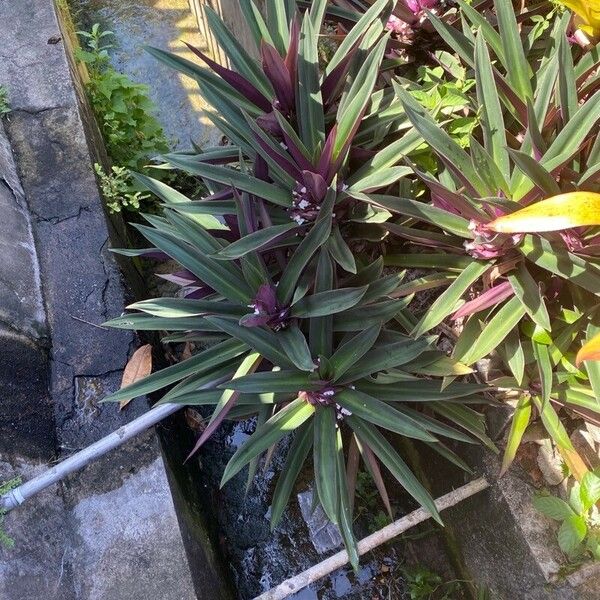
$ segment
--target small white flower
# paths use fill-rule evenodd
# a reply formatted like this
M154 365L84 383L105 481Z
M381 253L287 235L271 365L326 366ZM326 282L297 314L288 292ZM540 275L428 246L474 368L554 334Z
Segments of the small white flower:
M309 202L307 200L303 199L298 203L298 207L303 210L309 206Z

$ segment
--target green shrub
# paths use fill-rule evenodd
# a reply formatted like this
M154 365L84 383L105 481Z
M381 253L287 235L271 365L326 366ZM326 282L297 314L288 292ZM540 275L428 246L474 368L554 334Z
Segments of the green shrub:
M113 46L105 40L113 34L109 31L102 31L96 23L89 32L81 31L77 33L86 40L86 49L79 49L76 53L77 58L86 64L89 75L86 90L104 140L107 152L114 166L108 175L100 167L96 167L103 188L109 195L105 196L109 210L113 212L123 210L138 211L140 200L148 200L152 196L144 193L131 177L129 171L145 171L147 165L155 155L168 151L169 145L159 121L153 116L155 108L148 96L148 87L134 82L110 66L108 50Z
M587 553L591 554L596 560L600 560L600 515L596 504L600 499L600 477L595 473L588 471L580 483L576 482L571 489L568 502L557 497L546 495L534 496L533 503L536 509L546 516L562 523L558 533L558 542L562 551L572 559Z
M219 66L195 48L206 68L164 51L151 48L153 55L194 77L217 111L209 115L235 145L190 153L171 153L163 157L166 164L202 178L212 196L192 201L165 184L141 175L137 178L163 201L163 217L148 216L149 225L136 225L151 247L127 254L171 257L182 266L171 278L182 286L180 297L149 300L129 306L130 312L107 323L112 327L169 331L164 341L218 342L194 356L111 395L108 400L116 402L177 383L160 402L215 406L212 418L192 451L199 449L224 419L256 418L256 431L230 460L223 476L223 485L247 466L250 483L261 457L286 436L294 434L284 468L275 487L271 511L273 527L279 522L304 463L311 454L318 499L329 519L340 527L353 566L358 563L350 497L355 487L348 484L362 459L382 497L387 497L381 465L385 466L413 498L439 520L433 500L386 436L394 434L422 441L447 459L468 470L466 464L441 440L482 441L492 447L481 416L470 404L486 401L478 394L486 387L457 381L443 388L441 377L469 372L436 348L437 336L409 337L405 331L412 326L412 316L404 310L409 301L395 297L404 274L384 274L379 243L369 243L371 232L385 238L381 224L392 216L383 206L348 195L391 186L410 172L407 166L396 166L400 155L423 144L419 136L398 137L396 106L380 117L372 102L389 102L391 86L380 93L379 71L388 38L381 35L390 9L387 0L377 0L325 64L319 64L318 37L326 2L319 1L302 17L289 11L291 3L270 2L268 31L258 12L246 11L263 64L255 63L214 12L206 8L208 22L237 71ZM354 456L352 467L346 465L346 452Z
M107 206L111 213L117 213L123 210L138 211L140 208L140 203L149 198L150 194L140 191L134 190L130 171L124 167L112 166L109 175L105 172L101 165L96 163L94 167L100 182L101 191Z

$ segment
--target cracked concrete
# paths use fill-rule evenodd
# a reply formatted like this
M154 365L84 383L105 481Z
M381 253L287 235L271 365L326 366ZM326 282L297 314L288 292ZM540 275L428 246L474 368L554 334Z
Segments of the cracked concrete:
M0 481L20 473L26 479L52 463L91 444L147 410L146 399L138 398L121 412L116 404L100 404L100 399L120 386L122 370L137 343L133 333L100 326L108 318L122 313L129 294L109 249L109 231L95 177L75 89L63 43L47 43L61 33L52 0L24 0L12 3L0 1L0 33L4 42L0 51L0 85L6 86L13 111L5 121L6 137L0 128L0 246L4 255L0 267L0 399ZM9 515L6 528L18 544L15 553L0 548L0 599L5 600L38 600L45 597L66 600L140 600L151 598L191 600L195 597L155 433L151 431L36 497ZM126 530L126 539L115 534Z

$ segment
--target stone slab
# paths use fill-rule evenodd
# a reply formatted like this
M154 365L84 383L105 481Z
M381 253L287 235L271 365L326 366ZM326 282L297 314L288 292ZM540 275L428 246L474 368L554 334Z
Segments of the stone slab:
M183 545L170 543L172 532L178 532L178 525L162 461L159 455L152 463L125 477L122 485L113 490L83 498L72 508L77 535L77 543L71 554L71 565L76 574L76 597L92 600L113 600L157 598L164 600L196 600L191 578L181 578L181 566L187 561Z
M42 296L38 261L29 214L8 139L0 121L0 249L2 256L0 263L0 396L2 403L0 414L0 452L38 458L52 456L54 445L54 427L53 410L47 390L48 382L47 325ZM27 439L17 435L18 431L27 432Z
M5 600L76 600L68 555L72 548L72 519L64 504L61 487L54 486L39 493L33 501L6 515L3 527L7 533L15 542L14 548L8 549L0 545L0 599ZM7 460L0 456L0 481L5 481L19 475L26 481L45 470L46 461L13 457Z
M308 527L311 541L316 550L319 554L323 554L339 548L342 545L343 541L338 528L329 521L323 509L320 505L314 506L313 495L313 490L308 490L297 495L298 502L302 516Z
M0 263L0 321L8 328L26 335L32 339L39 340L46 335L46 320L41 293L39 267L34 243L30 217L9 142L6 136L2 122L0 122L0 249L3 259Z
M44 598L60 600L152 600L195 600L196 596L190 577L182 577L181 565L187 564L183 545L172 543L173 534L178 534L178 524L155 435L149 433L122 449L123 455L138 458L140 446L153 458L140 466L133 462L124 473L115 472L114 456L107 456L81 475L70 476L63 490L59 487L48 488L18 510L7 515L4 525L7 533L17 542L12 550L0 548L0 597L4 600L40 600ZM27 479L44 470L44 463L32 461L19 461L12 464L0 461L0 479L7 479L17 473ZM98 492L90 495L91 483Z
M12 108L33 113L58 107L72 105L74 98L65 58L60 38L60 30L57 20L51 17L49 2L40 0L20 0L16 2L2 2L0 6L1 25L4 42L0 50L0 85L6 85L9 102Z

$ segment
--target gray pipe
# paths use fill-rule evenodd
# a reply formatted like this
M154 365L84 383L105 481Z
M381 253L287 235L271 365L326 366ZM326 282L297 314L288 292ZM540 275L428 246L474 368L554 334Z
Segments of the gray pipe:
M8 492L0 498L0 510L9 511L18 506L31 497L70 474L82 468L95 459L116 448L135 436L151 427L182 408L181 404L168 403L155 407L136 419L122 426L112 433L71 456L37 476Z
M180 410L185 405L173 403L167 403L155 407L136 419L126 424L107 436L71 456L32 479L17 487L0 497L0 510L9 511L22 504L26 500L72 473L82 468L97 458L118 447L133 437L155 425L165 418ZM198 389L211 389L228 378L221 378Z

